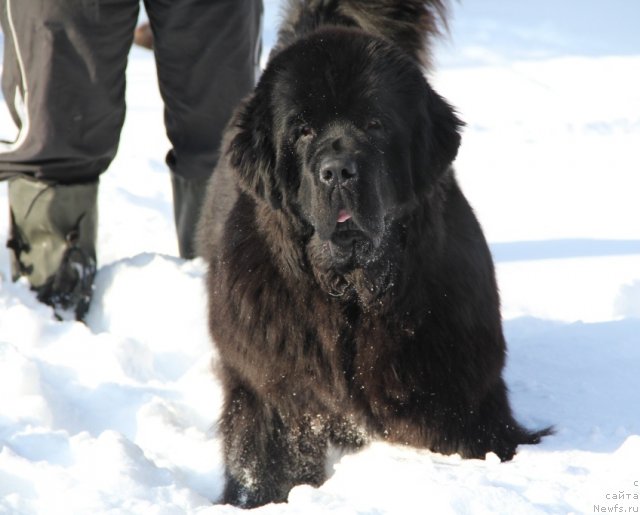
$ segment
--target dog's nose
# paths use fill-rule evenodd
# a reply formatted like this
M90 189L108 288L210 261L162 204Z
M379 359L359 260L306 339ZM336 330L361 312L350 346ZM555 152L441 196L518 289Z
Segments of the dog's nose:
M357 167L354 159L348 156L333 156L322 159L320 164L319 175L321 182L329 186L342 185L357 178Z

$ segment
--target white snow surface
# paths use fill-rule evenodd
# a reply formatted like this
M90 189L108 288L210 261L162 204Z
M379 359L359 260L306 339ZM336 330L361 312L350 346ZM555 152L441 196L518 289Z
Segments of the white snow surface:
M509 354L505 373L516 415L529 428L555 425L556 433L537 446L521 447L513 461L504 464L490 454L486 460L466 460L418 449L375 443L358 453L336 458L332 474L322 487L296 486L287 503L264 506L255 512L267 514L436 514L637 513L640 509L640 85L640 45L629 51L627 28L640 12L633 2L612 2L603 20L609 23L607 44L590 32L598 23L600 1L540 2L551 11L532 20L530 10L503 10L504 3L471 1L456 5L450 38L439 48L430 78L438 91L454 105L467 124L456 166L461 185L482 223L496 261ZM240 513L235 507L215 505L223 486L221 443L215 423L221 406L221 389L210 368L216 358L207 336L204 262L177 259L169 176L163 161L167 146L152 54L133 48L128 69L127 117L117 158L102 179L100 197L99 269L94 300L86 324L53 320L51 309L38 303L25 281L11 283L8 250L0 248L0 514L125 514ZM265 47L274 41L276 0L266 1ZM0 241L7 238L6 184L0 184ZM577 28L557 22L573 10L593 22ZM6 110L0 105L0 135L11 138L16 134ZM582 41L601 41L592 45L580 52Z

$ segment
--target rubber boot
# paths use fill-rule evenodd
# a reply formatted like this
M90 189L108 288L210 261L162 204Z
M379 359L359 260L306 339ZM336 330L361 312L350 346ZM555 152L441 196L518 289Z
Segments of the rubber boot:
M205 195L206 187L208 179L187 179L172 172L171 174L173 195L174 215L179 247L180 256L185 259L192 259L196 257L195 246L195 238L196 228Z
M59 319L66 318L71 311L79 321L83 319L89 307L96 270L97 208L98 182L70 185L55 185L19 177L10 180L8 188L11 220L10 237L7 245L13 252L11 263L14 281L22 276L26 276L40 301L53 307Z

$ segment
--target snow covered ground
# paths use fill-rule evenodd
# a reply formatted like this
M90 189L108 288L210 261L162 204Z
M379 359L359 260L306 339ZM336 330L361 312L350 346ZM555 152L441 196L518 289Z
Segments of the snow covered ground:
M319 488L295 487L286 505L269 505L256 511L265 514L419 514L637 513L640 509L640 139L640 43L636 28L640 4L619 0L609 2L585 1L518 3L470 0L456 5L451 37L439 47L433 83L457 108L467 124L457 165L461 185L481 220L495 256L510 352L506 375L518 419L532 428L553 424L558 432L538 446L521 448L513 462L466 460L380 443L336 461L331 478ZM95 298L87 324L53 321L50 309L38 303L24 282L10 283L8 250L0 248L0 514L121 514L240 513L231 507L212 505L223 488L220 440L214 424L221 404L220 388L210 371L212 354L206 329L202 263L178 260L173 226L170 185L163 159L167 147L152 55L134 48L128 71L128 113L118 156L102 181L100 199L99 269ZM265 46L273 42L276 0L266 2ZM0 242L7 238L6 185L0 185ZM12 126L6 110L0 108L0 136L12 137Z

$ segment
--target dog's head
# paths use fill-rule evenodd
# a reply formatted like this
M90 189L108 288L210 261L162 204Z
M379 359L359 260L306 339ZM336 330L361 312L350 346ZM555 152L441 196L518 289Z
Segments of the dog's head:
M261 201L269 202L273 209L284 209L312 229L312 243L319 254L325 254L325 264L342 270L366 265L384 244L391 222L415 206L455 158L460 140L458 129L461 125L450 106L430 88L416 63L393 45L355 30L333 29L319 32L288 47L271 60L254 93L240 109L235 122L237 133L230 146L232 164L239 171L241 185Z

